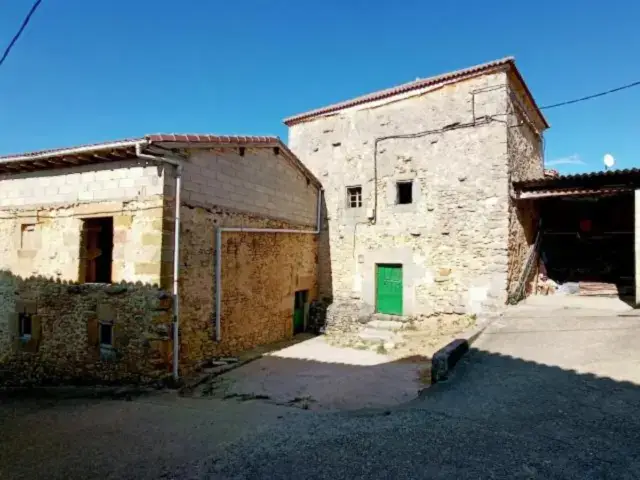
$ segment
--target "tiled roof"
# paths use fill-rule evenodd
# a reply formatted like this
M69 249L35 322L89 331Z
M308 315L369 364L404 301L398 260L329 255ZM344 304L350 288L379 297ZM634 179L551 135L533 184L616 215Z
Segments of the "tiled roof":
M207 143L233 145L243 145L250 144L254 145L275 146L284 145L278 137L272 136L237 136L202 134L152 134L139 138L129 138L115 141L111 141L87 144L71 147L65 147L41 150L23 153L0 156L0 162L6 159L10 159L22 157L33 157L37 156L63 154L68 151L87 149L94 147L97 149L121 148L145 142L158 143L162 142L191 143Z
M284 120L284 123L289 126L305 121L324 114L336 112L343 109L375 101L385 99L397 95L435 85L442 83L453 81L458 81L505 66L511 68L522 84L526 92L546 127L549 127L544 117L540 111L517 68L516 69L514 57L506 57L501 59L459 70L418 80L358 97L353 99L338 103L289 117Z
M41 150L4 156L0 156L0 174L40 170L131 159L136 157L136 145L140 145L144 149L156 144L169 147L196 148L203 148L221 146L242 146L260 148L277 148L297 166L316 186L320 187L320 183L317 179L279 138L274 136L245 136L201 134L172 134L152 134L139 138L130 138L116 141L88 144L72 147Z

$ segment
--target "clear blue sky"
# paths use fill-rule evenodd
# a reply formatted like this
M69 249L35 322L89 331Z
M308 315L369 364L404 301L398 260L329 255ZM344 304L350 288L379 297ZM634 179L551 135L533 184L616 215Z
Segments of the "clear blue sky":
M519 2L505 0L448 2L361 0L289 1L163 0L45 0L0 72L0 154L128 137L157 132L198 132L240 134L274 134L286 139L283 117L389 86L514 54L521 71L539 105L554 103L640 80L640 7L636 2L583 0ZM547 112L551 128L547 133L546 160L567 173L601 168L604 153L613 153L619 168L640 166L640 86L620 93ZM31 5L32 0L0 1L0 44L4 48Z

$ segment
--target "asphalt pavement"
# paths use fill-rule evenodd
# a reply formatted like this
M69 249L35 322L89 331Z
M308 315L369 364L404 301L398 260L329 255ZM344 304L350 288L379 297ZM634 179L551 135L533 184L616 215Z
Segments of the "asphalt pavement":
M640 479L640 385L634 380L638 364L635 346L640 332L640 317L597 314L586 317L568 310L559 315L533 315L498 320L474 345L470 354L458 365L449 381L430 388L419 398L399 407L336 413L313 412L256 401L179 399L169 396L112 401L63 402L42 404L8 402L0 406L0 478L135 479L144 478L299 479L424 478L495 479L531 478L550 479Z

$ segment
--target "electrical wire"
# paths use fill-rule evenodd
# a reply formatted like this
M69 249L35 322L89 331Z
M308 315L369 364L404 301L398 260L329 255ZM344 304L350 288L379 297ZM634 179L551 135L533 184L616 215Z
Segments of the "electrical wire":
M591 95L571 100L549 105L540 107L541 110L549 109L558 107L577 103L595 98L601 97L603 96L640 85L640 80L632 83L606 91Z
M19 29L12 39L8 46L6 48L0 60L0 67L2 66L17 41L30 21L32 16L38 8L42 1L43 0L37 0L32 6L26 17L24 19Z

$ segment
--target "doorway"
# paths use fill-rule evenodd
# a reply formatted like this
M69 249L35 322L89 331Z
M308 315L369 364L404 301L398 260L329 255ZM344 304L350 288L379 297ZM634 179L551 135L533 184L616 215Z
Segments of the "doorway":
M403 272L401 264L378 264L376 267L376 309L378 313L394 315L403 315Z
M309 312L308 297L308 290L304 290L300 291L296 291L294 301L293 330L294 335L299 333L303 333L306 329L308 310Z

